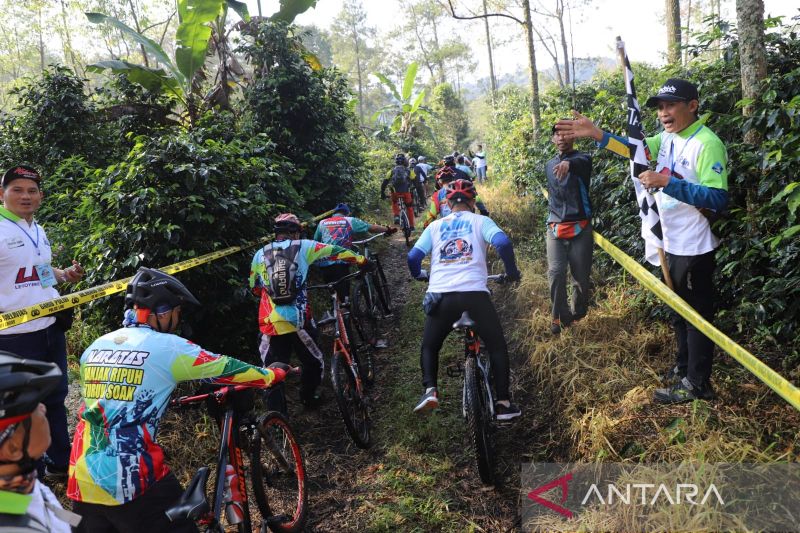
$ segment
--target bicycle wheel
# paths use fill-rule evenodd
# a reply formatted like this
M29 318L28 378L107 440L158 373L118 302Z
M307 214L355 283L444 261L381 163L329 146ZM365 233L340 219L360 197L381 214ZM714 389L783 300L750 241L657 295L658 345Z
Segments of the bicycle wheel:
M487 395L486 387L476 363L475 357L467 357L464 366L464 407L469 437L474 452L481 481L486 484L492 484L494 480L494 447L491 423L488 416Z
M366 402L359 394L356 385L356 380L351 368L347 363L342 353L338 352L333 355L331 367L332 383L335 392L337 404L345 424L347 432L358 447L365 449L371 445L370 424L368 409Z
M257 424L257 431L251 443L251 481L254 496L263 519L271 530L277 532L297 532L302 530L306 519L307 509L306 476L302 454L287 418L278 412L268 412Z
M410 240L411 232L412 234L409 219L404 209L400 214L400 223L402 232L404 236L407 247L411 246Z
M366 279L359 281L355 287L351 318L354 331L360 342L357 348L359 357L357 358L363 379L369 386L374 382L375 372L373 356L373 348L377 340L378 332L377 318L379 311L377 303Z
M385 315L391 314L391 298L389 286L387 278L378 257L374 255L374 258L377 268L372 277L378 298Z

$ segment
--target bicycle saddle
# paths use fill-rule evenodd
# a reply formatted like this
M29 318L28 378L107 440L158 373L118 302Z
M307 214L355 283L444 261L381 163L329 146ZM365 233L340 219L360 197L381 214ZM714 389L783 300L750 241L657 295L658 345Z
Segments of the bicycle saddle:
M165 513L171 522L182 519L188 519L194 521L203 514L208 512L210 508L205 494L206 486L210 471L208 467L201 467L197 472L180 498L177 503L165 511Z
M461 316L459 320L452 325L453 329L474 328L476 324L470 317L467 311L464 311Z

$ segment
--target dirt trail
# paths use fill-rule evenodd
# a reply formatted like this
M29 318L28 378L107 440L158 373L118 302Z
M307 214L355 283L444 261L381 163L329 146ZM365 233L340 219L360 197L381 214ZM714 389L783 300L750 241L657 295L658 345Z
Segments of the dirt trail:
M440 375L443 404L437 414L427 417L412 416L411 410L421 390L418 360L423 317L420 304L425 286L410 279L406 266L406 248L401 238L396 236L381 255L392 290L394 318L384 321L383 328L390 346L377 354L378 372L373 394L374 445L368 450L358 450L346 434L327 377L324 391L326 402L318 411L304 412L294 406L291 416L303 448L309 475L310 531L425 531L436 530L459 531L469 528L486 531L506 531L515 529L518 504L520 462L534 460L535 450L542 450L547 441L539 436L537 430L543 423L534 416L541 401L526 383L527 377L516 375L513 384L517 400L527 411L515 425L500 431L497 439L499 483L497 488L483 486L478 479L460 415L460 377L447 377L446 366L458 359L461 347L452 335L443 351ZM515 372L524 365L511 362ZM529 454L521 458L518 452L526 449Z

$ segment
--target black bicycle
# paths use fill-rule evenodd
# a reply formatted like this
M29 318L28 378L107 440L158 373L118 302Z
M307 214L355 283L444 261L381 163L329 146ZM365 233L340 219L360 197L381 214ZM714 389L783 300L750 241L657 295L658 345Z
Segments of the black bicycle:
M409 247L411 246L410 237L412 233L411 225L406 211L405 201L402 196L398 196L396 201L399 209L399 221L400 229L405 239L406 246Z
M392 315L389 284L377 253L373 253L369 247L369 242L388 233L381 233L360 241L353 241L354 249L356 250L369 260L375 263L376 267L374 271L365 273L355 284L351 306L351 321L354 333L358 340L358 351L370 351L377 347L379 331L378 320ZM367 380L370 385L374 378L374 368L371 363L367 369Z
M331 366L331 379L338 407L348 434L359 448L368 448L371 444L370 400L364 378L366 373L360 367L359 356L350 341L346 321L350 313L344 311L336 289L338 283L362 275L359 271L327 284L308 286L308 290L326 290L331 294L332 310L329 316L317 322L320 329L332 324L333 338ZM372 353L368 351L363 354L364 365L371 366Z
M241 533L252 533L252 519L250 508L252 494L262 519L260 531L265 532L267 527L274 532L300 532L305 524L307 509L306 476L302 454L287 418L278 412L271 411L258 418L252 410L256 389L241 385L227 386L205 393L173 399L169 405L173 407L186 407L205 403L212 414L220 417L220 435L215 483L211 502L207 499L206 487L210 472L207 466L200 468L177 503L165 512L172 521L184 518L192 520L204 527L206 532L223 533L226 525L235 527ZM245 477L250 479L251 493L247 491ZM242 456L249 452L248 461Z
M470 442L476 461L480 480L486 484L494 483L495 454L494 437L497 427L494 409L494 397L491 384L491 363L475 330L476 324L465 310L458 321L453 324L453 329L464 331L464 357L463 366L459 364L456 370L448 369L450 375L459 374L463 369L462 412L465 419ZM506 278L505 274L488 276L489 280L504 283Z

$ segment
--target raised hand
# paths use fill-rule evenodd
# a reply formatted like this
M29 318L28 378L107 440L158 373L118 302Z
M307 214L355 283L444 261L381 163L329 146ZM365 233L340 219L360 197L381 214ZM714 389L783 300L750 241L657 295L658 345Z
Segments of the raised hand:
M601 140L603 136L602 130L595 125L589 118L573 110L573 120L560 119L556 124L556 132L562 135L565 139L572 140L580 138L592 138L597 141Z

